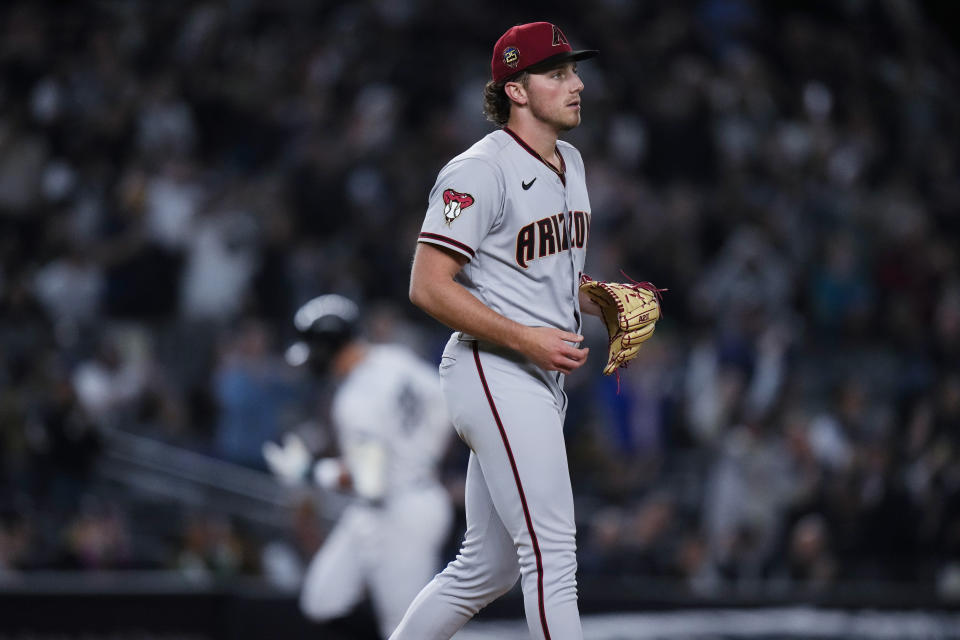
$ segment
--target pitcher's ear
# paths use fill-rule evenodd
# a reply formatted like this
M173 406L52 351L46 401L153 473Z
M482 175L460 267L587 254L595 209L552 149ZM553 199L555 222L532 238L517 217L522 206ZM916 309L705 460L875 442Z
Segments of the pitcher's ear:
M527 92L525 87L522 82L513 81L505 83L504 87L504 93L511 101L524 106L528 101Z

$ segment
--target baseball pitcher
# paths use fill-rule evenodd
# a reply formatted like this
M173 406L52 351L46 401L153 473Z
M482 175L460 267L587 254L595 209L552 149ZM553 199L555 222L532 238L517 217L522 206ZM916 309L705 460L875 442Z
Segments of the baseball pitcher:
M562 428L567 406L563 377L584 364L589 350L580 347L581 312L604 316L611 333L610 373L633 357L639 344L650 336L658 310L633 313L644 285L620 285L604 290L582 276L592 217L580 153L557 136L580 124L583 86L576 63L597 54L592 50L573 50L563 32L552 23L538 22L512 27L495 43L491 64L492 78L485 89L485 112L500 127L443 166L431 193L411 272L410 298L418 306L454 330L439 365L443 391L458 435L471 449L466 482L467 528L459 555L421 591L391 638L395 640L448 640L478 611L521 580L527 623L532 639L581 640L582 634L577 603L574 506Z

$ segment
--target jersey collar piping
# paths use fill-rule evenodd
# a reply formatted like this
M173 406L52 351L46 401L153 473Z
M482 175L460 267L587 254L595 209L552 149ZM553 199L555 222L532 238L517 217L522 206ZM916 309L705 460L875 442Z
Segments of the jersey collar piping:
M525 142L514 132L508 127L504 126L503 130L507 133L524 149L544 164L561 179L562 184L566 186L565 177L565 160L557 147L556 152L560 160L561 165L559 170L547 161L536 151Z

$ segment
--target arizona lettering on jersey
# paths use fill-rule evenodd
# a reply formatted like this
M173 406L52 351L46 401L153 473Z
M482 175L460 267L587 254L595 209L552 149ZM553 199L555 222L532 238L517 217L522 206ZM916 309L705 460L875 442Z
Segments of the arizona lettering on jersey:
M570 249L571 238L575 248L585 248L589 227L590 217L588 213L580 211L570 212L570 216L560 213L529 224L522 228L517 236L516 251L516 261L519 266L526 269L529 261L551 255L560 251L566 251ZM574 225L571 229L567 221L572 219Z
M570 144L559 140L556 146L562 161L562 172L552 167L507 128L492 132L448 163L440 172L430 197L419 240L465 256L468 260L457 276L457 281L490 308L507 317L527 326L550 326L569 331L580 331L578 284L583 269L591 217L582 160L578 151Z

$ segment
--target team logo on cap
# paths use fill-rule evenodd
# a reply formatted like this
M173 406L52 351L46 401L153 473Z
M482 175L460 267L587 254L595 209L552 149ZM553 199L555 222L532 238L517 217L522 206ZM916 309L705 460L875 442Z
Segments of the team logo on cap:
M510 46L503 51L503 60L505 65L512 68L516 68L519 62L519 50L515 47Z
M558 46L565 45L570 46L565 36L556 25L553 25L553 31L552 46Z
M452 189L447 189L443 192L444 210L444 215L445 221L448 226L461 214L462 210L467 208L474 204L475 201L472 195L458 192Z

